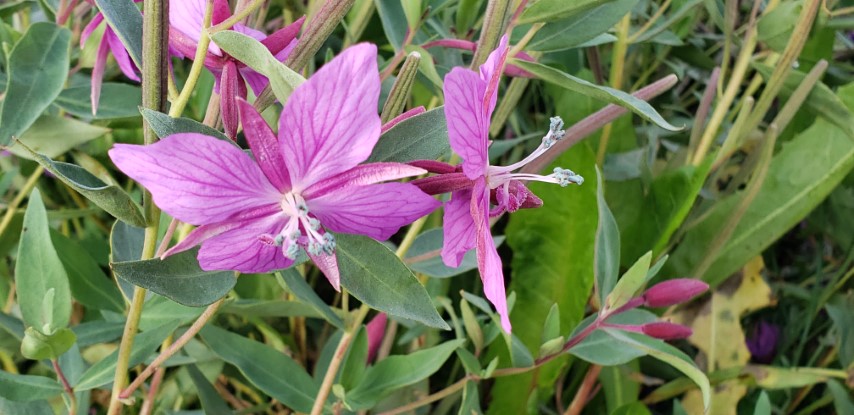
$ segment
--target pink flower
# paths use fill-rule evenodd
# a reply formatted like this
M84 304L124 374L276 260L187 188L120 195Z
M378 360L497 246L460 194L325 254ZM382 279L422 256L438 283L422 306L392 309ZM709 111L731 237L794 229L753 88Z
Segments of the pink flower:
M262 273L289 267L302 247L337 290L340 282L335 250L335 237L327 231L365 235L382 241L397 232L399 228L434 210L440 203L409 183L379 183L425 173L423 169L396 163L375 163L358 165L368 158L380 135L380 119L376 112L380 91L376 46L361 43L346 50L293 91L279 119L278 139L258 113L246 101L238 100L246 137L255 160L229 142L198 134L175 134L149 146L118 144L108 153L117 167L149 190L158 206L177 219L198 226L186 239L168 251L166 256L202 244L197 258L203 270L234 270L246 273Z
M220 108L223 126L227 136L234 139L238 129L237 97L245 99L247 95L247 83L257 96L268 84L268 79L225 53L215 43L210 43L203 65L215 76L215 91L221 94ZM170 0L170 48L173 53L182 58L193 58L200 38L205 14L206 0ZM296 45L297 41L296 37L305 18L301 18L269 36L241 24L236 24L230 29L249 36L259 41L280 61L284 61ZM213 0L212 25L220 24L232 15L227 0Z
M438 187L453 189L451 198L444 207L444 241L442 256L445 265L458 267L466 252L476 247L479 269L486 296L495 307L501 318L502 327L508 333L511 329L506 302L502 264L491 235L489 218L523 208L540 206L543 202L526 188L522 181L543 181L565 186L571 183L582 184L583 178L571 171L558 168L550 175L511 173L536 158L563 136L562 121L557 117L553 117L550 130L537 150L522 161L506 167L490 166L488 160L488 135L491 116L496 104L498 85L508 51L506 35L478 72L456 66L445 78L444 91L446 103L445 110L451 148L462 157L462 172L447 173L418 182L424 189L443 181L443 176L448 179Z
M127 50L111 27L106 25L101 41L98 48L91 78L91 91L90 95L93 116L96 114L99 102L104 73L109 52L112 53L120 69L126 77L139 83L138 69L136 65L132 60ZM81 50L91 35L104 20L104 17L99 11L86 27L81 31L80 44ZM133 0L136 2L142 1L140 0Z

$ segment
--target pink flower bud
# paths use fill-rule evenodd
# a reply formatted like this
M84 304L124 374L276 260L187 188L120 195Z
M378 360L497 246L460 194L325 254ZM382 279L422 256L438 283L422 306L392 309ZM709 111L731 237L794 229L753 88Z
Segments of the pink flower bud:
M641 326L643 333L651 337L664 340L684 339L691 336L692 331L689 327L669 322L653 322Z
M706 282L693 279L672 279L655 285L647 290L643 295L645 301L645 305L651 307L665 307L689 301L696 296L708 290L709 286Z
M366 326L368 342L368 362L373 362L385 336L386 331L387 315L384 313L378 313Z

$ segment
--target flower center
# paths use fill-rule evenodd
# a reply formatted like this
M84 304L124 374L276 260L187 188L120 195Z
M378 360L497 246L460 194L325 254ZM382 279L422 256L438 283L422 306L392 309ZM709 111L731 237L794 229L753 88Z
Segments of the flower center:
M584 181L583 177L568 169L556 167L552 174L546 175L523 173L512 173L512 171L522 168L542 155L558 141L562 139L565 133L563 129L564 123L560 117L557 116L550 118L550 127L548 132L542 139L541 143L536 150L522 160L509 166L488 166L486 176L487 182L492 190L502 186L506 187L511 180L528 181L538 181L558 184L563 187L573 184L581 185Z
M330 255L334 253L336 243L333 235L324 231L319 220L310 214L307 204L301 195L292 191L282 196L280 203L281 210L288 218L284 227L277 235L265 234L260 235L259 239L264 243L282 247L283 254L290 259L296 259L301 245L312 255Z

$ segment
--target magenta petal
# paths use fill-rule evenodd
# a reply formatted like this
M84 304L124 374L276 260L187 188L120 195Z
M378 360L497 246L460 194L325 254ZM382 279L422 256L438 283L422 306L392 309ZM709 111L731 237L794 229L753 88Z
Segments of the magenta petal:
M476 246L475 229L475 224L470 212L470 208L472 197L472 188L453 192L449 201L445 203L443 221L443 245L441 254L443 261L447 266L455 268L459 266L465 254Z
M126 77L135 81L139 82L140 80L136 72L136 65L132 60L128 52L116 34L109 27L105 30L104 37L109 44L110 49L119 67Z
M307 201L309 211L315 215L325 227L335 232L365 235L380 240L387 239L402 227L429 213L438 207L440 203L411 184L401 183L386 183L361 186L345 187Z
M231 16L231 11L227 0L213 0L213 7L212 14L211 25L216 25L223 22ZM201 9L204 10L204 7Z
M312 255L311 253L307 253L311 259L318 268L326 277L336 291L340 291L340 274L337 262L337 258L335 254L329 255L322 254L320 255Z
M220 91L221 99L220 103L223 126L226 135L233 140L236 138L239 122L237 104L237 98L246 98L247 93L245 84L238 71L236 63L232 60L228 60L223 69L220 82Z
M483 106L483 99L487 85L475 72L461 67L455 67L445 78L444 82L445 105L444 110L447 122L450 145L454 151L460 155L463 160L463 171L471 180L483 176L488 164L488 141L489 119Z
M81 32L80 39L80 48L82 49L85 45L86 42L91 35L97 28L103 20L104 18L101 13L97 13Z
M230 143L211 137L193 133L186 133L169 136L151 145L144 146L123 144L117 144L108 153L118 168L152 192L155 203L162 209L180 221L196 225L217 223L251 209L272 205L278 206L281 195L269 182L255 163L248 155Z
M498 46L489 56L486 62L480 68L481 79L488 84L483 98L483 106L485 109L485 119L489 120L496 104L499 80L508 54L508 39L505 34L501 39Z
M170 43L177 50L186 57L194 57L196 46L200 39L204 19L206 4L206 0L169 0L169 19L171 27L170 34ZM208 49L209 52L222 57L222 52L214 42L211 42ZM174 33L175 29L185 36L181 37Z
M105 36L102 40L98 48L91 76L91 89L90 96L92 112L93 116L96 115L99 104L102 82L109 51L109 45Z
M292 43L296 38L305 20L305 15L289 25L273 33L260 42L275 56L284 49L292 44Z
M255 96L258 96L266 87L269 83L269 80L265 76L255 72L252 68L240 65L238 67L239 72L253 92Z
M489 208L489 192L485 180L481 180L476 185L473 191L474 196L471 200L470 210L476 226L476 243L478 266L486 297L495 307L500 317L503 330L508 333L512 330L507 307L502 264L491 234L488 212Z
M202 243L198 256L199 263L202 269L207 271L222 270L233 270L245 273L263 273L286 268L294 262L284 256L280 247L262 242L259 238L260 235L273 234L280 232L287 219L281 212L277 215L269 216L238 222L238 226L208 239Z
M351 169L368 158L380 135L381 122L377 112L380 89L380 81L377 69L376 46L369 44L359 44L345 50L318 71L304 83L297 87L286 103L280 119L279 137L284 159L288 166L294 188L301 190L320 180Z
M370 163L357 166L345 172L332 177L319 181L311 186L301 194L308 199L319 197L329 192L343 187L369 185L386 181L396 180L427 173L424 169L401 163Z
M259 208L251 209L241 213L227 221L223 222L199 226L188 234L183 240L163 253L160 257L162 259L168 256L182 252L202 243L206 240L230 230L243 226L245 222L255 220L262 217L273 216L281 212L280 207L273 205L270 205Z
M237 103L246 139L252 152L262 171L273 186L283 193L290 190L290 181L281 153L276 136L265 121L252 105L242 99L238 99Z

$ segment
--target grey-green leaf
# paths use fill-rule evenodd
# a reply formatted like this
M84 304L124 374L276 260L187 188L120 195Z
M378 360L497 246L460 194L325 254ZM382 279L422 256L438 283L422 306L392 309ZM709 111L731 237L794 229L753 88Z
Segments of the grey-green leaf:
M24 219L15 271L18 303L25 323L44 332L49 332L56 328L63 328L67 326L71 315L71 293L66 272L51 241L50 237L47 214L38 189L34 189L31 193ZM52 289L53 297L52 306L49 315L43 315L43 301Z
M530 5L520 16L518 22L519 24L537 22L548 22L567 18L578 14L595 7L614 1L613 0L540 0Z
M104 83L101 87L100 99L94 119L111 119L133 117L140 115L138 108L141 103L141 89L136 86L120 83ZM77 86L64 89L53 103L75 116L85 119L93 118L90 98L91 88L87 86Z
M87 250L74 241L57 231L51 230L50 234L51 240L62 263L67 273L72 294L77 301L89 308L96 310L108 310L120 313L124 311L125 304L118 289L111 279L103 271Z
M206 415L232 415L233 411L228 406L216 390L195 365L191 364L186 366L189 374L196 388L203 410Z
M347 288L354 297L374 308L392 315L417 321L429 326L449 330L449 326L438 314L427 292L409 268L386 246L368 237L358 235L336 234L338 263L341 277L341 285Z
M63 392L62 386L56 380L42 376L25 375L15 374L0 370L0 397L8 400L20 402L28 402L55 397Z
M367 162L397 162L404 163L416 160L433 160L448 154L450 150L447 128L443 107L439 107L402 121L384 133L380 138Z
M224 134L217 130L189 118L173 118L166 114L153 110L145 108L139 108L140 113L158 137L163 138L173 134L182 133L197 133L210 136L231 142Z
M627 108L643 118L665 129L672 131L680 131L684 127L677 127L669 123L648 103L625 92L608 87L596 85L585 80L571 75L557 69L542 64L514 59L512 63L529 72L539 79L587 96Z
M287 406L297 411L305 413L310 413L320 386L306 373L304 369L285 354L266 345L213 326L207 326L200 332L201 336L215 354L227 362L238 368L245 377L254 385L267 394Z
M330 307L322 300L300 274L294 268L289 268L277 274L281 280L294 295L301 301L310 306L332 325L340 329L344 330L344 323L340 316L334 313Z
M612 27L625 15L630 12L638 0L617 0L612 2L607 2L565 19L549 23L540 29L532 39L528 46L528 50L541 51L545 52L558 51L576 47L595 38L599 35L606 32Z
M60 93L66 80L69 64L69 52L71 32L67 29L48 22L40 22L32 24L10 53L6 70L8 76L2 108L0 112L0 146L8 146L13 138L19 137L42 113Z
M199 307L208 305L223 297L235 286L237 278L233 271L218 271L210 272L201 270L196 256L199 249L194 249L166 257L162 260L158 258L143 260L123 262L112 262L110 265L117 277L173 300L180 304L192 307Z
M142 52L143 20L140 11L132 0L95 0L95 3L107 22L118 36L122 43L128 51L132 59L139 68L142 68Z
M31 152L30 155L47 170L54 174L61 181L115 217L132 225L144 227L146 223L140 208L123 189L113 184L106 184L94 175L77 165L55 161L43 155Z
M619 229L604 197L604 189L602 177L597 168L597 195L599 218L595 242L594 270L596 284L601 303L604 304L607 296L613 289L616 284L620 262L620 238Z
M34 157L29 150L54 158L65 153L74 148L104 135L110 130L106 128L86 123L70 118L46 114L38 118L19 138L19 141L10 147L10 151L17 156L29 159Z

